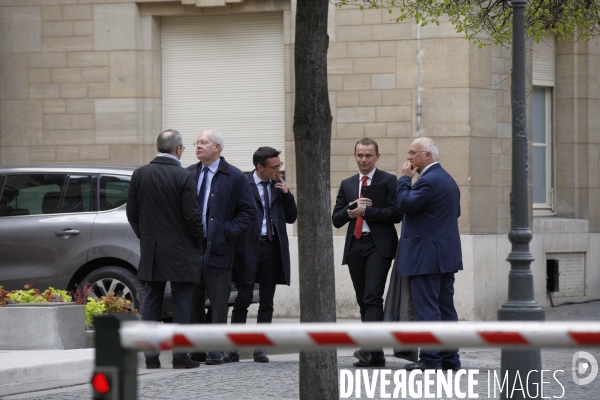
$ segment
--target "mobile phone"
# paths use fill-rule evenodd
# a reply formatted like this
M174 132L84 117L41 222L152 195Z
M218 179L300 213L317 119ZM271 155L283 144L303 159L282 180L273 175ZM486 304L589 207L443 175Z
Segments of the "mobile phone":
M358 203L356 202L353 203L348 206L349 211L350 210L352 210L358 207Z

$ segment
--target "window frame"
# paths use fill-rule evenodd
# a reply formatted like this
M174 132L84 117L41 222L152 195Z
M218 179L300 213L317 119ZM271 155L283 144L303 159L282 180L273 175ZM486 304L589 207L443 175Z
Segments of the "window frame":
M554 87L545 85L532 85L545 89L545 108L546 144L534 143L532 134L532 162L529 164L533 167L533 148L546 147L546 163L545 167L546 171L546 203L537 203L533 202L533 181L532 184L532 194L533 216L550 216L555 215L555 193L554 189L555 185L554 160L555 160L554 119Z

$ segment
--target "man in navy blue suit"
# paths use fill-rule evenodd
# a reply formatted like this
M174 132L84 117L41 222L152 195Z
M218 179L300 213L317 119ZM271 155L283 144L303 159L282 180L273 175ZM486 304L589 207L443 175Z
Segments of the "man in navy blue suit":
M204 232L204 262L199 266L201 278L199 283L194 286L191 320L197 322L205 322L204 297L205 291L211 303L211 323L227 324L228 302L231 289L234 253L243 233L251 226L257 215L255 203L250 185L246 176L242 171L227 162L220 154L224 149L224 140L222 134L215 130L206 130L200 133L194 145L199 162L188 167L197 182L198 206ZM210 351L204 361L208 365L224 364L223 351ZM202 353L194 353L191 359L198 361L204 358Z
M398 251L398 275L410 277L412 299L418 321L457 321L458 317L453 302L455 273L463 269L461 246L457 219L460 215L460 191L455 181L438 163L439 153L433 139L423 137L414 140L410 145L407 160L403 165L397 187L397 199L399 210L404 214ZM443 351L435 350L421 350L419 361L405 365L406 370L445 369L459 370L461 366L457 349ZM419 172L419 179L412 185L412 178Z

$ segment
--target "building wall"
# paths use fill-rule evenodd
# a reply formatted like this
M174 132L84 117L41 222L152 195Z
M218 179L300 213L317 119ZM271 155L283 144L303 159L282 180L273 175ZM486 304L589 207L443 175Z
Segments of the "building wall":
M365 136L379 141L381 157L377 167L398 175L412 138L424 135L434 137L440 149L440 163L453 175L461 190L462 215L459 221L466 269L457 276L457 305L462 319L491 319L507 296L508 255L510 248L506 234L510 228L511 140L510 51L500 46L477 47L447 24L420 27L407 20L397 24L387 10L361 10L349 7L338 9L330 5L328 76L332 117L331 197L333 205L340 181L358 172L352 155L355 142ZM0 165L39 164L96 164L141 165L154 158L156 134L162 129L161 18L212 13L282 13L284 22L286 175L289 187L296 191L293 132L294 82L293 60L295 0L248 0L219 7L198 7L188 1L122 0L0 0ZM555 120L556 215L585 223L564 224L532 219L536 301L545 306L545 258L547 252L585 252L585 298L600 297L599 257L592 257L600 230L600 207L596 199L600 193L598 85L599 54L597 42L558 45L556 59ZM340 260L346 228L334 229L338 315L345 317L358 316L349 275ZM278 315L298 315L297 273L293 273L292 288L278 288ZM292 259L297 269L297 249L293 244Z
M556 92L555 96L556 130L556 161L557 215L590 220L590 232L600 232L600 205L597 200L600 193L599 156L600 134L600 95L598 81L600 74L600 52L597 40L587 43L576 42L572 43L565 42L558 44L556 58Z
M161 126L160 20L152 17L141 17L137 4L79 4L75 1L49 1L27 2L32 6L14 7L10 5L24 2L4 1L0 3L0 26L1 82L0 99L2 135L2 165L52 164L59 163L140 165L147 161L154 150L155 137Z

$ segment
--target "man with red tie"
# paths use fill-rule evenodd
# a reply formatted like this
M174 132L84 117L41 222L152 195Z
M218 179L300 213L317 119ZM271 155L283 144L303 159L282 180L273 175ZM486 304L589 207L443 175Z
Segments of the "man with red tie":
M383 321L383 295L389 269L397 249L398 237L394 224L402 221L402 216L398 208L396 198L396 176L376 168L376 163L379 159L378 145L373 139L363 138L356 143L354 155L360 173L342 181L337 197L332 217L333 224L337 229L349 222L342 263L348 265L351 279L355 290L362 321L367 322ZM360 360L353 365L359 367L385 367L385 359L382 349L356 350L354 356ZM373 199L362 195L365 186L372 186Z

